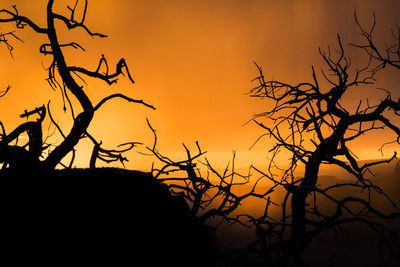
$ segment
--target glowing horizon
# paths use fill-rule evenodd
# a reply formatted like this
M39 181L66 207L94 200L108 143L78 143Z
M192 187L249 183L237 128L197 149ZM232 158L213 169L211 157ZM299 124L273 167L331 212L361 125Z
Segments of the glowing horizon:
M88 78L84 89L94 104L108 94L120 92L137 99L142 99L157 107L156 111L120 100L108 103L95 116L89 130L108 148L114 148L119 144L131 141L142 141L143 145L126 154L129 161L124 165L129 169L149 169L152 161L137 152L146 152L145 146L152 146L153 136L146 123L147 117L157 131L159 148L163 154L179 158L186 155L181 143L195 149L196 140L213 163L222 169L232 158L232 150L237 152L237 166L260 165L267 161L267 152L273 144L272 140L264 139L249 151L255 140L264 132L252 123L244 125L254 114L265 110L266 102L251 98L245 94L255 85L249 81L258 76L253 61L262 66L267 78L294 83L311 80L311 64L319 68L323 66L317 48L337 47L336 33L340 33L345 43L356 42L358 37L353 17L355 6L363 23L370 25L373 10L377 18L377 37L386 40L390 37L390 29L397 21L400 2L388 0L383 2L371 1L291 1L277 3L273 1L180 1L89 1L86 23L88 27L109 36L105 39L91 38L82 31L69 31L61 26L58 34L63 41L76 41L85 48L87 52L71 49L65 49L66 61L72 65L81 65L90 69L95 68L101 55L106 55L111 69L122 56L126 59L135 81L133 85L123 76L117 84L112 86ZM51 101L52 112L67 132L71 124L70 114L62 112L62 99L59 91L53 91L45 81L47 73L42 66L48 66L50 59L39 54L38 47L45 40L27 28L16 32L25 42L14 41L13 60L5 47L0 47L1 88L11 85L12 89L0 102L2 106L2 120L8 132L24 121L18 117L26 109L31 109ZM375 88L361 89L348 94L344 103L355 106L353 99L370 96L371 100L385 96L376 87L390 88L394 97L400 96L400 90L396 84L396 75L390 73L379 77ZM384 142L391 141L392 136L379 133L361 139L353 145L360 160L374 159L382 156L378 150ZM24 0L7 0L2 2L2 8L8 8L16 4L20 13L44 25L46 0L35 1L35 6ZM83 140L75 166L88 167L91 147ZM347 45L346 50L354 60L354 65L363 64L363 58ZM399 151L398 146L387 146L382 157L390 157L395 150ZM64 1L55 1L60 12L66 12ZM54 136L50 140L55 143L60 141L61 137ZM43 133L50 135L52 131L47 132L48 120Z

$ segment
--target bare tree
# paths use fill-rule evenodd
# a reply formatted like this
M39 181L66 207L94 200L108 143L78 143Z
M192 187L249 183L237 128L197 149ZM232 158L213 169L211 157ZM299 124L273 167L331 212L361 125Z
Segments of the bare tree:
M253 245L258 246L268 238L274 238L269 250L275 247L273 257L284 265L300 264L303 251L311 241L325 229L353 222L366 223L383 238L390 232L378 219L390 220L400 218L399 209L391 198L387 195L367 177L371 167L376 165L390 162L396 158L396 151L390 158L362 164L351 147L351 141L378 129L393 132L397 137L393 142L400 144L400 126L394 123L392 118L400 115L400 99L394 100L388 90L386 97L375 105L360 100L354 109L346 108L342 100L345 93L357 87L374 85L376 73L388 65L399 68L399 36L395 35L395 44L387 47L384 52L379 51L372 38L373 27L369 32L361 26L356 17L356 22L366 43L357 46L365 50L369 60L367 66L359 69L351 69L351 59L346 56L342 42L338 34L338 49L318 50L326 67L319 76L312 66L312 81L293 84L272 80L266 80L261 67L256 64L259 74L255 81L259 84L249 92L251 97L263 98L271 104L271 109L255 116L253 121L266 131L265 135L273 139L275 144L271 150L273 157L267 171L257 170L276 184L286 189L286 195L282 204L282 221L274 222L265 218L253 219L253 222L263 226L265 235ZM354 183L341 183L325 187L320 186L319 173L322 164L327 164L339 166L355 177ZM274 173L276 164L275 159L283 149L291 153L290 166L278 174ZM379 195L386 199L394 208L392 213L386 214L376 209L371 201L371 195ZM366 192L366 198L355 193L340 199L334 195L334 190L341 190L345 188L351 188L360 192ZM336 207L333 211L319 210L316 195L331 201ZM399 255L389 242L382 242L386 247ZM296 174L299 165L305 166L302 175ZM290 231L289 238L285 234L288 228ZM359 211L359 206L364 207Z
M254 259L254 251L259 252L246 244L242 244L244 248L231 248L232 244L221 239L218 230L222 233L232 227L236 226L251 236L253 230L261 230L257 226L253 228L254 219L251 215L241 213L240 208L248 201L257 200L261 203L267 202L263 218L273 219L268 214L268 210L271 205L279 206L269 197L279 185L277 184L270 187L259 186L266 177L262 175L252 173L255 168L251 166L247 174L242 174L236 171L235 165L236 153L233 153L232 161L222 170L216 169L206 157L206 151L202 150L197 141L195 154L184 144L183 145L187 157L181 160L174 160L160 152L157 148L157 137L156 130L147 122L154 136L154 142L152 147L146 147L157 160L152 168L151 173L157 180L167 185L172 194L183 197L189 205L191 214L197 217L201 223L205 225L209 232L209 238L214 241L215 248L218 252L217 259L227 266L238 266L243 266L253 266L254 261L265 260L257 255Z
M94 146L90 166L95 167L96 158L105 162L118 161L122 163L127 159L120 154L133 148L136 143L132 142L122 144L123 148L117 149L106 149L102 147L102 143L95 140L93 136L88 133L88 128L96 111L102 107L105 103L113 99L118 98L131 102L141 104L152 109L156 109L142 100L133 99L120 93L109 95L94 105L78 81L84 81L83 76L95 78L102 80L109 85L113 85L121 75L126 75L130 81L134 82L124 58L120 59L116 65L115 71L110 70L106 59L103 54L95 70L90 70L84 67L69 65L62 50L71 48L85 50L82 46L76 42L66 43L60 43L56 30L55 22L62 22L69 30L82 29L89 35L93 37L106 38L106 35L90 30L85 23L88 1L84 0L83 5L79 5L79 0L75 2L74 6L66 6L71 13L67 15L59 14L53 11L54 0L49 0L47 4L47 26L40 26L30 19L20 14L16 6L11 9L0 9L0 23L15 23L15 31L4 33L0 35L0 42L5 44L11 55L13 50L12 39L20 40L15 32L28 26L38 34L46 37L49 41L40 46L40 53L53 59L48 69L48 84L55 90L60 90L64 101L64 110L66 110L66 101L68 102L73 121L73 127L65 135L62 129L51 116L49 103L24 114L22 116L26 117L36 115L40 116L36 122L27 122L22 124L10 134L6 134L2 123L3 132L0 144L0 161L3 162L3 167L17 168L23 166L37 167L47 169L54 169L67 154L73 153L70 167L75 157L75 147L82 138L87 137L92 141ZM45 157L43 151L49 147L45 143L42 136L41 125L46 114L46 110L55 126L63 138L62 142L47 152ZM12 141L24 132L29 134L29 142L23 146L11 145ZM74 115L74 108L70 100L70 93L77 99L82 109L80 113ZM77 15L79 6L84 8L79 19ZM27 151L24 146L30 147Z
M206 153L201 148L198 142L196 142L197 152L193 155L186 145L183 144L187 157L186 159L177 161L161 154L157 148L157 137L156 132L148 121L148 124L154 135L154 141L153 146L147 148L156 158L161 164L160 168L153 167L151 171L154 177L160 181L169 184L169 188L174 194L183 196L190 205L192 214L200 218L203 223L207 223L209 220L219 218L221 223L224 222L230 224L239 222L238 215L233 215L237 209L245 199L252 198L266 199L269 194L273 192L273 187L261 193L257 190L257 186L262 177L254 180L251 174L244 175L235 171L235 152L231 164L227 165L224 171L219 171L214 168L207 158L203 157ZM234 189L235 187L252 184L248 192L241 194L236 193ZM197 164L204 166L206 170L206 175ZM183 173L183 175L173 175L178 172Z

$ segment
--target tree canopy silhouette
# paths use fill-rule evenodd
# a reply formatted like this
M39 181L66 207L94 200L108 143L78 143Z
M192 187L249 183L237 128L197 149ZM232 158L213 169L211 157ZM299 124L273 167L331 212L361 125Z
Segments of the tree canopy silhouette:
M51 114L50 107L50 102L30 111L25 110L21 117L37 116L36 121L29 121L22 124L7 135L3 123L0 144L0 160L3 164L3 168L18 169L29 169L36 168L52 170L56 167L67 154L72 153L71 162L67 167L71 167L75 157L75 147L82 138L88 137L92 142L94 147L90 163L90 167L95 167L97 159L107 162L118 161L124 163L127 159L121 154L131 149L138 143L130 142L122 144L116 149L106 149L88 132L88 128L96 111L100 109L105 103L113 99L118 98L131 102L140 104L152 109L156 109L151 105L146 103L142 100L138 100L119 93L109 95L96 104L92 103L83 86L79 82L85 77L91 77L101 80L110 85L114 85L121 75L125 75L134 84L133 79L124 58L119 59L114 72L110 69L106 57L102 55L95 70L90 70L84 67L69 65L62 50L71 48L84 51L82 46L76 42L60 43L56 29L56 22L60 22L70 30L82 29L91 37L106 38L104 34L92 31L85 23L88 1L84 0L83 5L79 5L77 0L73 6L67 6L70 15L60 14L53 11L54 0L49 0L47 4L47 26L40 26L29 18L20 14L15 4L11 9L0 9L0 23L15 23L15 30L4 33L0 36L0 42L6 45L12 56L13 45L12 39L20 40L17 34L19 30L29 27L38 34L46 37L49 41L40 46L40 53L53 59L48 69L48 76L47 80L50 86L61 91L64 102L64 110L66 110L65 100L67 101L74 123L68 133L64 133L60 126L56 123ZM43 140L42 123L47 113L63 138L62 142L51 149ZM27 144L21 145L11 144L24 132L28 134L29 140ZM70 93L77 99L83 111L75 115L74 108L70 99ZM78 17L77 12L79 6L83 7L82 15ZM0 95L5 96L10 87ZM44 155L44 150L48 152Z
M351 59L347 56L341 39L338 34L338 49L318 50L327 69L318 74L312 66L312 81L293 84L272 80L266 80L261 67L256 64L259 74L255 81L259 84L249 92L251 97L263 98L270 103L271 109L256 115L252 120L266 131L266 135L273 139L275 143L271 150L273 156L267 171L258 170L276 184L285 188L286 196L282 205L282 217L279 223L271 221L265 223L270 231L276 231L275 241L281 244L285 244L275 256L283 258L285 262L299 263L304 250L324 229L336 227L352 222L361 222L367 224L383 238L387 232L385 226L372 218L393 219L400 217L399 210L394 201L367 177L372 166L390 162L396 158L396 152L389 158L366 163L360 163L356 154L351 147L352 141L373 131L384 130L393 132L396 138L393 142L400 145L400 125L396 125L396 117L400 116L400 99L394 99L388 90L385 99L380 100L378 104L372 106L369 102L357 101L356 107L348 108L343 103L344 94L357 88L374 84L376 74L387 66L400 69L398 59L400 55L400 38L395 34L393 44L384 51L380 51L372 36L374 25L369 31L362 27L355 14L355 20L366 44L352 44L366 51L368 64L361 68L351 68ZM341 183L328 186L321 186L320 169L323 164L336 165L355 177L354 183ZM389 203L395 207L392 213L387 214L375 208L370 194L382 195ZM277 155L283 150L290 152L291 158L289 167L277 175L275 166L280 166L276 161ZM326 198L336 206L335 210L321 210L316 199ZM353 190L351 194L338 198L334 192L350 188L369 193L361 197ZM300 165L305 166L301 175L295 173ZM290 228L290 237L285 240L284 231Z

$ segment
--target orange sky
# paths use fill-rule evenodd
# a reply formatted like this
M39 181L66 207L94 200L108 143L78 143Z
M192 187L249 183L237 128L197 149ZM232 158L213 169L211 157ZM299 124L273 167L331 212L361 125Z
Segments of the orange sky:
M267 103L250 98L244 94L254 85L249 81L257 75L253 60L262 66L266 77L288 82L311 81L311 65L322 66L317 47L336 46L336 33L340 33L344 43L356 42L359 37L353 18L354 7L358 10L360 21L367 25L372 21L372 11L376 13L377 20L376 37L384 40L390 38L390 29L398 20L400 2L396 0L340 0L336 1L310 0L275 1L271 0L157 0L90 0L85 24L91 29L109 35L106 39L90 38L81 30L68 32L61 26L58 32L61 40L79 42L87 51L66 50L67 63L95 69L101 54L105 54L111 69L121 56L126 59L135 82L134 86L123 76L118 83L110 87L99 81L88 79L85 90L94 104L108 94L119 92L138 99L142 99L157 107L156 111L118 100L109 103L96 114L89 131L109 149L128 141L139 141L151 147L152 135L146 124L146 116L157 130L160 150L166 155L183 156L182 142L194 149L196 139L200 142L203 149L209 152L209 159L219 166L231 159L232 151L237 151L237 165L246 166L252 162L258 164L266 162L266 150L274 144L266 139L249 151L250 146L263 131L253 124L243 125L252 115L265 109ZM61 95L59 91L52 91L45 80L46 73L41 65L48 66L50 59L39 54L38 49L43 40L29 28L18 32L24 43L15 42L14 61L4 46L0 47L0 87L5 88L9 83L13 88L8 95L0 100L1 110L1 120L9 131L24 121L18 118L24 110L39 106L51 100L53 113L67 133L71 124L70 115L62 113ZM38 24L45 25L46 0L1 0L1 8L11 8L12 4L17 4L20 14L30 17ZM391 137L378 132L353 145L362 158L372 158L380 156L378 149L383 140L392 141ZM145 145L127 154L130 161L126 165L127 169L148 168L152 159L141 155L137 151L145 152ZM400 96L397 73L389 73L378 77L379 86L391 89L393 97ZM354 97L384 97L375 90L360 88L348 95L346 104L353 105ZM83 142L80 155L75 166L88 167L90 147ZM66 13L65 3L72 5L74 1L56 0L56 9ZM347 49L356 64L359 54L353 49ZM51 142L61 141L60 137L52 136ZM0 25L0 31L6 31L7 25ZM388 148L386 156L392 155L392 148ZM47 134L48 121L43 129Z

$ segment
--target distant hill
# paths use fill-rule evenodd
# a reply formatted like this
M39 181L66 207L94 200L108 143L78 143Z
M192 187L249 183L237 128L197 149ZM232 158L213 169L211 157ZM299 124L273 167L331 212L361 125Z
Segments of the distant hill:
M385 163L373 166L369 168L371 173L367 172L366 175L367 178L378 178L382 176L386 176L393 173L400 173L400 163L398 159L396 159L389 163ZM354 176L341 167L332 165L322 165L320 171L320 175L324 176L328 175L329 176L335 176L339 181L350 180L354 180ZM382 160L383 159L379 159L375 160L359 161L358 163L360 167L365 164Z
M335 184L339 182L337 178L335 176L331 175L320 175L318 179L318 184L319 184L323 186L325 186Z

